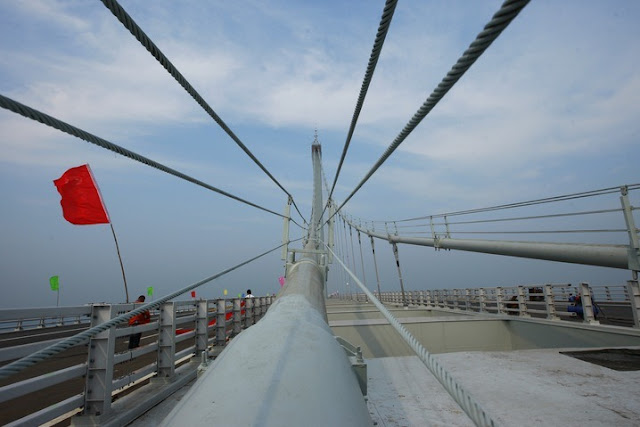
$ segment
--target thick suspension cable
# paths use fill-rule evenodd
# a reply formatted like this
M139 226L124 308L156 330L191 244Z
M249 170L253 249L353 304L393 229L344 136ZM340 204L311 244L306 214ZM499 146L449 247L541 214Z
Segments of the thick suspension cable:
M140 307L116 317L99 325L93 327L36 352L30 355L0 367L0 379L5 379L35 364L51 357L73 347L86 343L94 336L108 329L127 322L131 318L145 311L157 308L166 302L200 286L224 275L281 248L285 244L282 244L263 253L207 278L187 286L156 301L145 304Z
M296 210L305 222L307 221L300 212L291 195L276 179L254 155L205 101L180 72L153 42L116 0L100 0L130 32L166 70L209 115L231 138L263 171L276 185L290 197Z
M330 200L334 190L345 158L366 96L369 87L387 34L390 26L397 3L397 0L387 0L385 4L374 43L369 60L366 71L352 119L350 127L344 146L343 150L327 200Z
M220 194L237 201L284 218L283 215L248 201L225 191L217 188L157 162L85 131L32 108L11 99L0 94L0 107L34 120L61 131L111 151L185 180Z
M491 20L484 28L435 89L379 159L337 210L338 212L371 177L435 106L502 32L527 4L530 0L507 0L502 5L498 12L496 12Z
M496 426L495 422L474 399L438 361L434 356L425 349L420 343L384 306L360 281L356 276L329 247L325 244L328 251L332 253L334 257L353 280L381 312L389 322L416 354L421 361L477 426Z

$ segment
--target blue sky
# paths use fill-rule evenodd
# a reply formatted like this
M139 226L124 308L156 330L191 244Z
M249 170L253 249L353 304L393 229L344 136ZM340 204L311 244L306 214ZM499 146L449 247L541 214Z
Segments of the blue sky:
M538 1L526 8L347 205L347 213L366 219L397 219L514 202L640 182L638 170L640 75L640 3L633 1ZM73 226L62 218L58 195L52 182L70 167L90 163L118 235L132 298L154 285L157 297L213 274L279 244L282 220L4 110L0 113L0 263L4 292L0 307L55 305L55 294L48 289L48 277L60 275L62 304L124 300L122 281L109 226ZM306 217L310 212L312 177L309 147L318 128L326 173L331 181L344 144L384 3L367 1L340 2L278 1L205 2L195 1L124 1L120 3L227 124L294 197ZM71 124L236 195L281 213L287 197L233 142L99 1L34 1L0 2L0 93ZM397 9L334 196L341 201L349 194L498 9L500 1L400 1ZM405 286L411 289L489 286L547 282L622 283L631 276L626 271L400 246ZM278 252L203 287L197 294L211 298L252 288L257 295L277 291L282 265ZM377 243L383 289L397 289L395 266L388 244ZM332 271L328 289L334 290L341 275Z

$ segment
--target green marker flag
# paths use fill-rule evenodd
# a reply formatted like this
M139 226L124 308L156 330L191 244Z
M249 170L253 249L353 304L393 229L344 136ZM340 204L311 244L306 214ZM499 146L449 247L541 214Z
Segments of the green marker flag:
M241 298L241 293L238 293L238 298Z
M147 288L147 294L150 298L151 297L153 296L153 292L154 290L152 286L151 286Z
M49 282L50 280L50 287L52 291L59 291L59 276L51 276Z

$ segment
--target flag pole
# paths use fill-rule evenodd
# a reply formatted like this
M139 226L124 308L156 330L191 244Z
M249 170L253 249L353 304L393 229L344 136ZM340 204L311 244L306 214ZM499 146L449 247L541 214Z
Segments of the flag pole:
M114 239L119 260L121 268L123 278L126 297L126 303L129 303L129 297L126 279L125 273L122 260L116 235L114 228L111 222L109 222L109 224L111 228Z
M60 297L59 293L60 295L59 286L56 292L57 292L57 305L55 306L59 307L59 298L60 300L59 295Z

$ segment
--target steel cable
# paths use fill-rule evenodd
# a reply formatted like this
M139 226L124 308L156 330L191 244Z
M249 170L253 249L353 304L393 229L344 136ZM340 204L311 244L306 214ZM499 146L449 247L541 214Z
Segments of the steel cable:
M447 216L456 216L463 215L516 208L555 202L566 201L589 197L616 193L620 192L621 187L611 187L603 189L558 196L527 201L500 205L490 207L465 210L446 213L442 214L423 216L393 221L396 222L404 222L431 218L435 218ZM632 184L624 187L627 187L629 191L640 189L640 184Z
M462 76L529 2L529 0L506 0L489 22L439 84L379 159L337 210L338 212L344 206L390 156Z
M435 223L432 225L463 225L485 223L515 221L538 219L543 219L563 217L608 213L619 212L623 211L620 207L615 209L587 211L581 211L569 213L554 214L520 217L501 218L485 220L465 221L442 223ZM400 229L403 226L399 226Z
M384 7L376 36L362 84L357 102L352 118L351 123L340 160L336 172L327 200L331 198L334 190L345 158L367 93L387 34L390 26L397 3L397 0L387 0ZM328 205L324 205L326 209Z
M164 303L202 285L264 256L280 248L285 245L282 244L261 254L214 275L192 284L158 300L144 305L131 311L118 316L108 321L79 333L75 335L4 366L0 367L0 379L7 378L35 364L75 346L83 344L87 342L96 335L111 328L126 322L131 318L147 310L158 308Z
M32 108L11 99L0 94L0 107L34 120L61 131L116 153L180 178L237 201L278 216L284 218L283 215L253 203L180 172L106 140ZM296 225L301 226L292 220Z
M514 231L462 231L456 232L452 231L448 234L454 235L469 234L558 234L581 233L628 233L628 229L576 229L574 230L536 230Z
M153 42L116 0L100 0L113 14L166 70L231 138L263 171L284 193L291 197L294 207L306 224L306 219L303 217L291 195L253 154L206 102L180 72Z
M358 279L356 276L329 247L325 243L325 247L331 252L342 267L380 311L406 342L412 349L427 368L442 385L445 389L477 426L496 426L495 422L474 399L456 380L419 342L384 306Z

